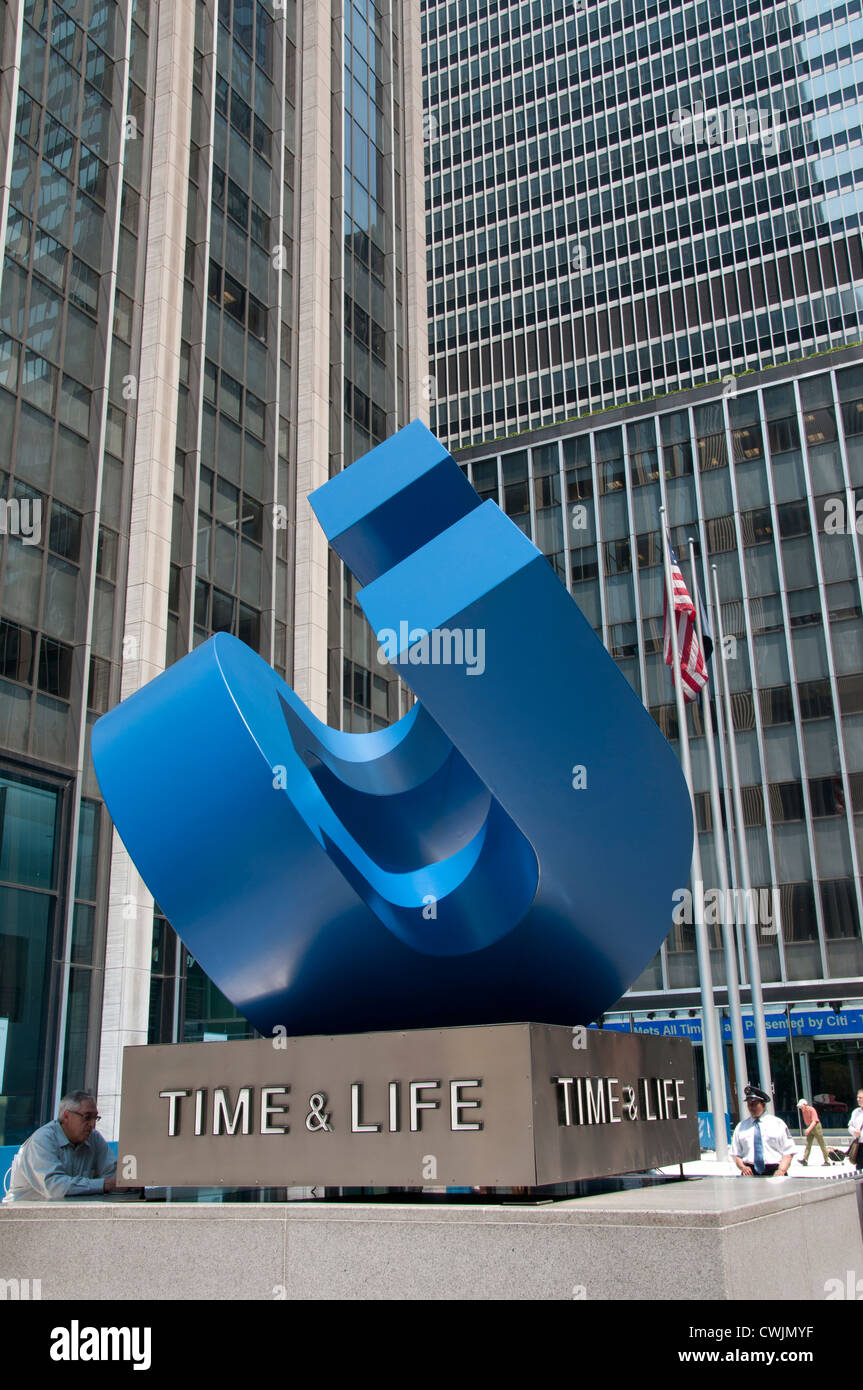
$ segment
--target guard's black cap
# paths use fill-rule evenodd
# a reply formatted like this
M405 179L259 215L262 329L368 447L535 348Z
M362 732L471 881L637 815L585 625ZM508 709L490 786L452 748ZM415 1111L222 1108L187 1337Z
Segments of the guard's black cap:
M756 1086L746 1084L744 1093L747 1100L754 1100L763 1102L766 1106L770 1101L770 1097L764 1090Z

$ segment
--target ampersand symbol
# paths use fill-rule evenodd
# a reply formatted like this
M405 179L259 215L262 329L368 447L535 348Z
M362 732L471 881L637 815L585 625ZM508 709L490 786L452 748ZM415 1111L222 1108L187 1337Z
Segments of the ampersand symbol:
M327 1099L325 1093L314 1093L309 1098L310 1111L305 1120L306 1127L310 1132L323 1131L332 1132L332 1127L329 1123L329 1114L322 1111Z
M630 1120L635 1120L638 1116L638 1111L634 1088L629 1086L624 1086L622 1091L623 1101L623 1113L626 1118Z

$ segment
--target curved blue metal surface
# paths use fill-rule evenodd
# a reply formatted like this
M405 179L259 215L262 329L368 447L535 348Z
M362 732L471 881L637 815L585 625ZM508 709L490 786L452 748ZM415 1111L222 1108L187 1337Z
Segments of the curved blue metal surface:
M332 546L364 586L358 598L384 650L419 702L397 725L367 734L345 734L321 724L267 664L236 639L220 633L99 720L93 731L93 759L109 811L146 884L202 968L262 1033L283 1025L292 1034L517 1021L588 1022L619 998L652 957L670 927L673 891L688 881L693 832L689 797L676 757L544 557L496 505L479 499L448 452L416 421L313 494L312 505Z

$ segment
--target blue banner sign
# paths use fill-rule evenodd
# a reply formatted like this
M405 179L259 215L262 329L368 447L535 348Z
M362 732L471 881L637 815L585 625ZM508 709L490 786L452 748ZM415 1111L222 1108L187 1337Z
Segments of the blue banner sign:
M863 1036L863 1009L844 1009L838 1013L831 1009L814 1008L791 1011L791 1032L794 1037L811 1037L829 1039ZM695 1043L702 1042L702 1026L700 1017L635 1019L633 1031L657 1036L683 1038ZM788 1039L788 1020L786 1012L766 1012L765 1025L768 1041L779 1041ZM754 1025L751 1013L744 1012L742 1019L745 1041L754 1041ZM721 1021L723 1042L731 1043L731 1028L729 1019L724 1017ZM605 1023L605 1029L630 1032L629 1023L624 1021Z

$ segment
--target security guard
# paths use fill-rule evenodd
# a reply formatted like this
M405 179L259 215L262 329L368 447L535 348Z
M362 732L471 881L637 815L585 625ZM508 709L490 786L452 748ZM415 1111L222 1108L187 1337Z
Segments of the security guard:
M767 1093L758 1087L747 1084L744 1092L749 1116L737 1125L732 1136L731 1155L740 1173L746 1176L786 1176L797 1146L786 1124L776 1116L764 1112L770 1098Z

